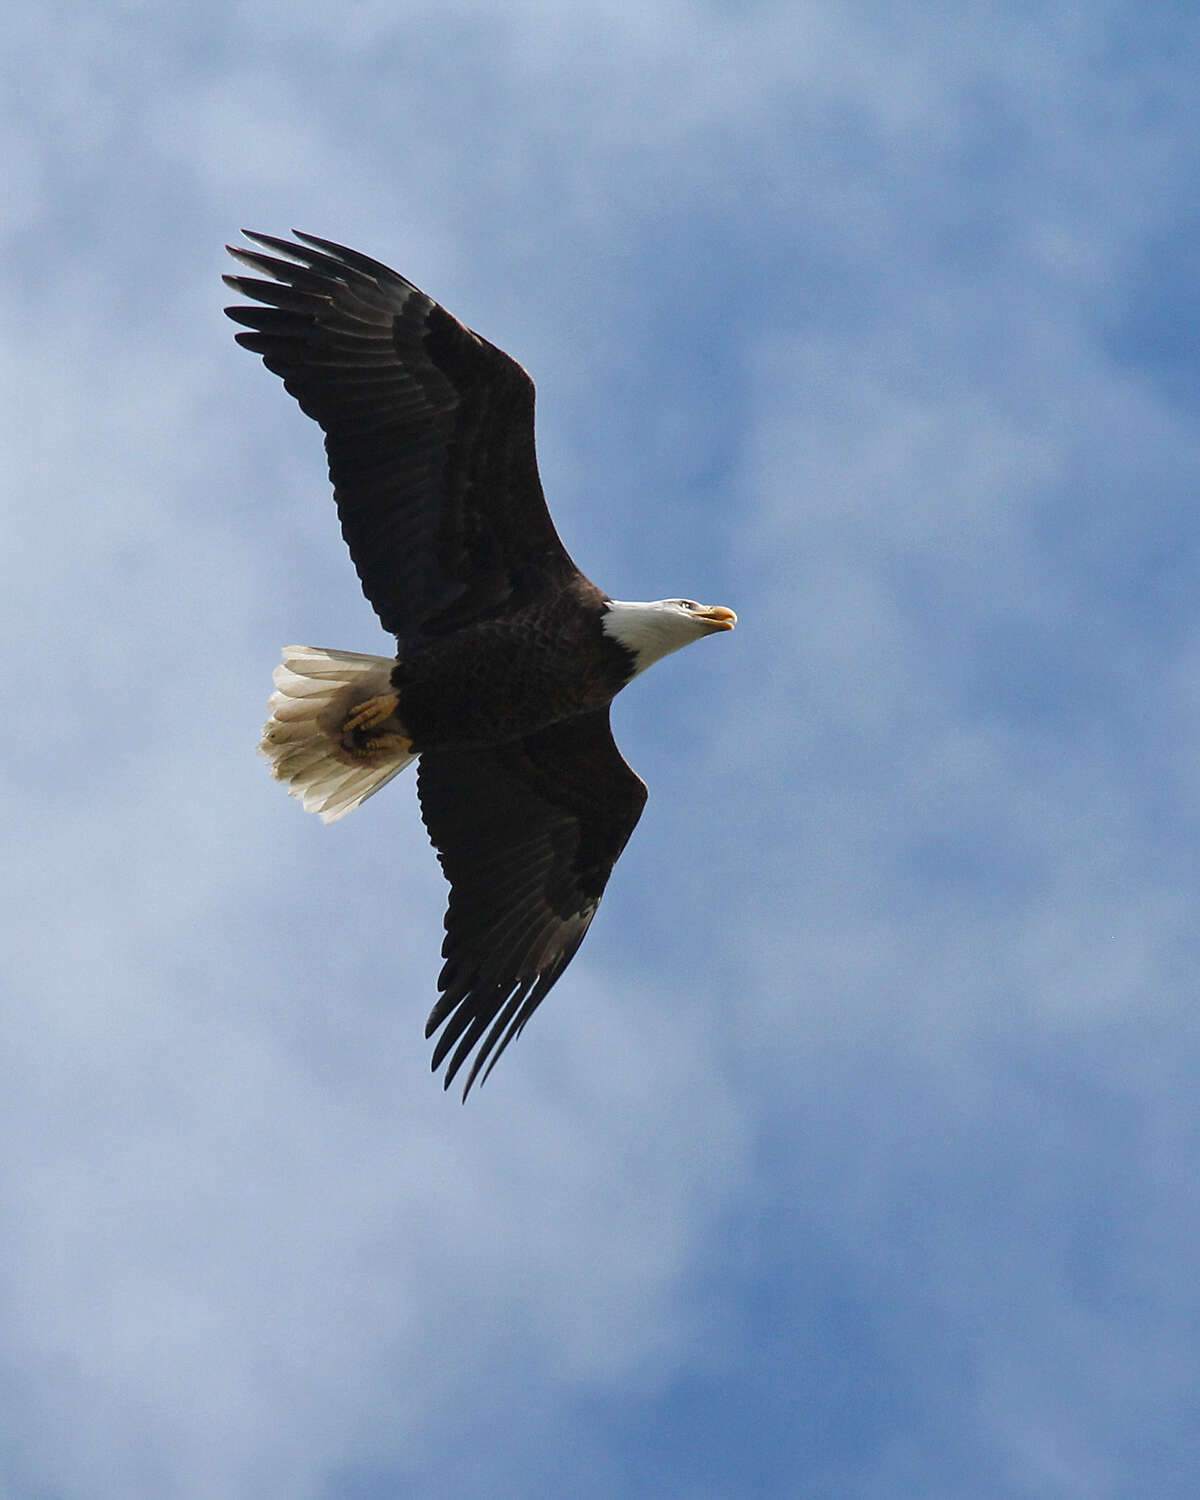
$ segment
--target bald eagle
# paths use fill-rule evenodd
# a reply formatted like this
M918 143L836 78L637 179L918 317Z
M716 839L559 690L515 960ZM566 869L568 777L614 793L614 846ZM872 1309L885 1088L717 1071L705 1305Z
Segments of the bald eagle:
M335 243L297 232L293 241L245 232L257 249L227 247L255 276L225 276L225 283L256 305L227 307L241 345L255 353L322 429L342 532L369 602L398 645L395 658L303 647L284 648L260 748L289 792L328 822L346 815L418 757L417 788L422 817L450 886L437 999L425 1027L447 1087L474 1052L462 1094L484 1079L563 972L584 939L614 865L643 811L647 788L619 753L610 729L609 704L620 688L661 656L737 622L733 610L680 598L637 604L614 600L579 572L556 533L543 496L534 452L534 385L522 367L386 266Z

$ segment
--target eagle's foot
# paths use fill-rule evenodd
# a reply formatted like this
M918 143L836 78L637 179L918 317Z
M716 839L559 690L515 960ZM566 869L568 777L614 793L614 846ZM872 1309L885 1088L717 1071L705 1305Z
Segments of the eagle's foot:
M355 706L342 722L341 743L344 749L356 758L365 760L406 756L412 754L412 743L395 716L399 703L398 694L384 693L367 699Z
M386 693L369 698L360 703L347 715L342 727L343 734L348 735L368 729L385 721L397 711L400 699L396 693ZM380 736L377 738L403 738L403 736Z
M393 732L375 735L364 734L360 732L346 737L345 748L355 757L363 759L372 759L377 756L406 756L412 754L412 741L405 735Z

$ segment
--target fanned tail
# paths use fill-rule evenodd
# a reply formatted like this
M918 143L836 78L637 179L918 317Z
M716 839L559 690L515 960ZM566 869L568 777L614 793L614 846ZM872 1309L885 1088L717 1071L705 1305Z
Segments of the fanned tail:
M289 646L283 649L283 661L274 671L275 690L268 703L270 713L259 749L268 758L272 775L286 784L290 794L300 799L305 810L318 813L326 823L337 820L369 798L415 759L415 753L391 747L366 753L355 749L343 729L346 717L360 702L389 692L394 659L309 647ZM372 727L403 736L404 728L394 718Z

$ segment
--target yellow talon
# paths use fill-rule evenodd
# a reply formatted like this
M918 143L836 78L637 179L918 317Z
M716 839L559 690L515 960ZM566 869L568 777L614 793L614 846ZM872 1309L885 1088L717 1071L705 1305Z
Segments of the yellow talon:
M403 735L396 732L373 736L365 736L361 743L352 743L345 747L350 754L360 759L370 759L378 755L390 756L407 755L412 752L412 741Z
M343 724L343 733L347 734L367 729L386 720L395 713L399 705L399 696L393 692L368 698L356 706L347 716Z
M368 760L381 756L386 758L411 754L412 742L402 731L395 716L399 703L398 694L384 693L367 699L355 706L347 715L342 723L341 740L342 748L357 759ZM376 733L370 732L377 726L389 726Z

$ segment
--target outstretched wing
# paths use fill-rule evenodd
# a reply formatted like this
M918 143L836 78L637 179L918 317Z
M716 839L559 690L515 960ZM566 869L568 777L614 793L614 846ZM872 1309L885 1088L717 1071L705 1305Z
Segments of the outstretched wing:
M252 331L237 334L237 341L258 354L323 431L342 530L367 597L387 630L401 638L440 635L475 620L513 610L578 573L552 526L538 477L534 439L534 385L520 364L464 326L397 272L341 246L296 232L298 243L247 232L247 237L275 255L229 246L236 259L273 280L227 275L226 284L261 305L226 308L227 315Z
M558 723L528 738L485 750L430 749L419 760L418 787L423 818L451 887L438 1000L427 1021L426 1036L443 1027L432 1057L435 1071L449 1054L444 1083L447 1088L473 1049L477 1049L463 1092L464 1098L482 1067L484 1079L565 969L583 940L615 863L639 819L647 797L646 786L619 754L606 709Z

